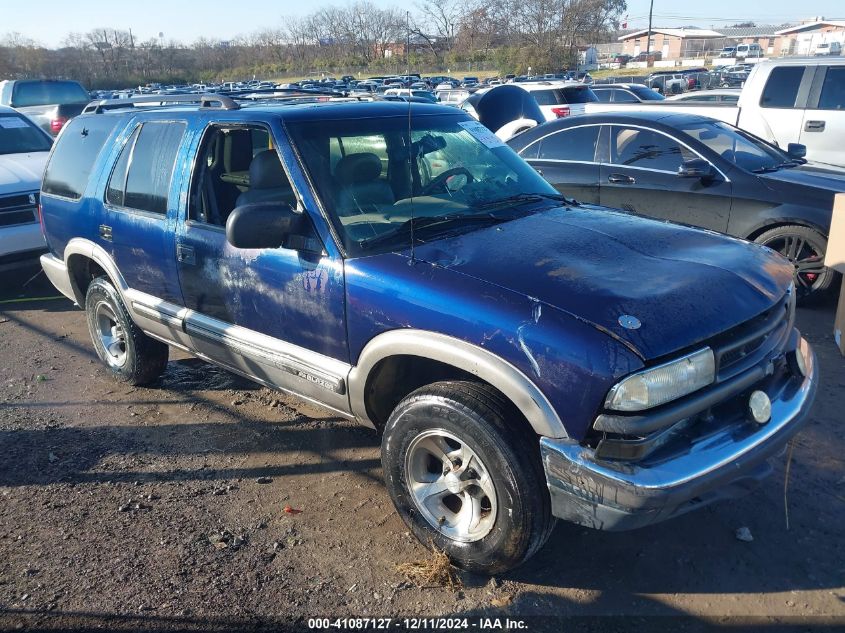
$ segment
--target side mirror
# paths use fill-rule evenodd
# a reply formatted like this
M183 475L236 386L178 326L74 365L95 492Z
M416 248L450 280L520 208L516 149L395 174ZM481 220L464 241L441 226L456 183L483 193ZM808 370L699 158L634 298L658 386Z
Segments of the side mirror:
M708 161L698 158L684 161L678 170L678 176L684 178L688 178L709 179L715 177L715 171L712 165Z
M806 146L802 144L796 143L789 143L787 149L787 154L790 158L797 159L802 159L806 157Z
M303 213L298 213L285 203L273 202L262 202L239 206L232 211L226 222L226 233L227 241L236 248L250 249L277 248L281 247L300 248L308 241L306 236L311 233L307 219Z

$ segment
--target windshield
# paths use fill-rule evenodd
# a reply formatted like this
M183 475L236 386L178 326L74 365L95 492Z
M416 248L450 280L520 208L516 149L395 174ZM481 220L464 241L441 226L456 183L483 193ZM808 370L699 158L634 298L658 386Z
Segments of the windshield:
M22 115L2 113L0 117L0 155L49 151L52 144L51 140L36 126Z
M703 121L679 126L681 130L702 143L723 158L745 170L752 171L764 171L792 165L790 157L780 150L723 122L713 121Z
M398 229L425 220L428 227L414 234L416 241L425 241L453 230L462 230L479 225L479 220L500 221L537 211L539 207L560 203L541 196L554 196L557 192L507 146L479 123L461 114L413 117L409 142L409 120L405 117L382 117L369 119L289 122L287 126L319 195L349 254L356 256L408 246L411 239ZM537 197L512 200L516 195L537 193Z
M87 104L90 100L89 95L79 83L71 81L21 81L15 85L12 98L12 107L20 107L57 104Z

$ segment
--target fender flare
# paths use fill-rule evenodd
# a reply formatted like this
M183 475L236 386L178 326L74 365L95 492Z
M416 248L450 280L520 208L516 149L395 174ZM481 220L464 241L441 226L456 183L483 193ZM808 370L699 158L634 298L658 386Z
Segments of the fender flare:
M391 356L415 356L438 361L465 371L484 380L502 392L522 412L537 435L554 438L568 438L568 433L552 405L541 391L525 374L508 362L489 351L460 339L429 331L414 329L398 329L379 334L368 342L360 354L357 365L351 369L348 379L350 404L353 414L372 425L365 403L366 387L370 373L379 362Z
M74 238L69 241L64 250L63 257L64 262L67 267L71 286L77 305L85 306L85 293L78 287L69 262L73 256L81 256L91 260L98 264L107 274L119 293L122 300L126 302L126 292L129 288L124 278L111 257L102 247L87 239L81 238Z

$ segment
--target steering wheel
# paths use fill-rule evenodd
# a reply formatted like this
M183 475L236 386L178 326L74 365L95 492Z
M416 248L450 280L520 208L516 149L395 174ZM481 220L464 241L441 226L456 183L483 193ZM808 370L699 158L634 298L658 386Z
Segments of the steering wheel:
M447 180L453 176L463 174L467 177L467 182L473 182L474 178L471 172L467 169L463 167L457 167L445 171L440 174L420 190L420 195L429 195L442 186L445 190Z

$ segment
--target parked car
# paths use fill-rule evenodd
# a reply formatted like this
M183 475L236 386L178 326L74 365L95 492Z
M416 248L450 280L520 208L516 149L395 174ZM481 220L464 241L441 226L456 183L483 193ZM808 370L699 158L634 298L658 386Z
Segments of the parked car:
M687 78L682 73L673 71L655 71L646 78L646 86L664 95L674 94L678 94L687 90L689 85Z
M508 143L562 193L586 202L627 209L638 214L698 226L761 243L783 253L794 264L796 286L801 297L825 291L831 286L835 273L823 265L835 193L845 191L845 171L803 161L803 147L794 145L787 153L746 132L719 121L700 116L653 112L595 115L551 123L516 137Z
M814 55L819 56L837 56L842 54L842 44L837 41L832 41L830 42L823 42L816 45L814 51Z
M780 453L808 415L818 380L814 352L794 327L795 296L790 263L769 249L700 230L568 202L504 144L460 110L421 104L409 113L406 104L373 102L239 106L223 97L204 108L91 108L62 132L45 172L41 202L50 252L41 261L56 288L84 307L95 351L114 378L132 385L153 382L167 365L168 343L251 378L325 405L334 415L361 420L381 434L384 481L400 516L422 543L445 550L454 562L476 572L503 573L539 551L559 517L601 530L641 527L744 492L768 473L766 459ZM431 159L448 162L445 171L430 173Z
M81 112L85 105L91 101L88 93L77 81L53 80L10 80L0 81L0 105L13 107L24 114L51 135L56 136L67 121Z
M51 137L26 117L9 107L0 106L0 272L5 272L22 264L37 264L37 257L46 251L46 246L39 222L38 205L41 178L52 143Z
M546 122L572 115L585 113L585 104L598 101L597 97L589 86L579 82L556 82L538 81L538 82L512 83L529 93L536 101L544 115Z
M613 57L613 63L616 63L623 67L630 61L632 60L632 56L627 54L620 54Z
M438 97L432 92L428 90L414 89L399 89L393 88L385 91L384 96L397 96L406 97L410 96L426 100L432 103L438 102Z
M807 157L812 161L845 167L845 154L842 150L842 132L845 128L845 59L833 57L809 58L805 57L762 61L755 64L742 89L738 104L734 106L725 103L709 104L663 102L657 105L663 112L674 111L704 115L730 123L782 148L786 148L791 143L799 143L807 147ZM589 103L586 108L587 113L650 108L656 106L646 103L632 104ZM816 86L811 90L801 90L801 86Z
M737 59L758 58L763 56L763 52L759 44L755 43L748 44L737 44L735 56Z
M700 103L724 103L737 104L741 93L740 89L727 89L698 90L678 95L673 95L665 100L669 102Z
M722 48L718 55L719 58L736 58L736 46L729 46Z
M634 56L633 61L639 62L648 61L658 61L662 60L662 52L653 50L649 52L644 51Z
M637 103L647 101L661 101L665 99L663 95L656 91L642 84L631 84L617 83L615 84L594 84L591 88L599 101L607 103Z

